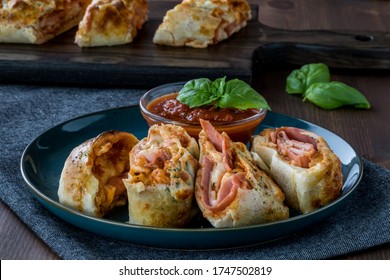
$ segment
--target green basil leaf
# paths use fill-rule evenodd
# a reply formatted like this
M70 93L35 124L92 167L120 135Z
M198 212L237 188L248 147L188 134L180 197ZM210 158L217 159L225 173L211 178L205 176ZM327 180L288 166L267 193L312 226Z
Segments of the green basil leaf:
M316 64L308 64L304 65L299 69L293 70L287 78L286 85L286 91L291 94L305 94L306 90L313 84L319 82L330 82L330 74L329 69L327 65L322 63L318 63Z
M195 107L199 107L204 105L213 104L211 103L219 97L213 94L212 85L212 81L206 78L199 78L201 79L196 79L188 81L179 92L177 99L182 103L187 105L192 108Z
M177 98L180 102L185 104L192 108L195 107L200 107L206 105L212 105L218 108L235 108L243 110L251 108L256 109L266 109L271 110L265 99L257 92L246 83L238 79L226 81L226 77L215 79L213 82L206 78L195 79L187 82L179 92Z
M212 88L213 96L217 97L218 98L222 96L225 90L226 79L226 75L225 77L216 79L216 80L212 82Z
M293 70L289 76L287 77L286 88L287 93L292 94L301 94L305 92L306 86L306 76L299 70Z
M305 95L303 101L307 100L311 102L324 109L333 109L338 108L345 105L349 105L353 106L357 108L363 108L367 109L371 107L370 103L368 101L363 94L356 89L338 81L334 81L329 83L315 83L310 86L307 90Z
M243 110L251 108L258 109L264 109L271 110L265 99L256 91L246 83L238 79L233 79L225 83L225 87L224 94L216 101L216 106L222 108L235 108Z

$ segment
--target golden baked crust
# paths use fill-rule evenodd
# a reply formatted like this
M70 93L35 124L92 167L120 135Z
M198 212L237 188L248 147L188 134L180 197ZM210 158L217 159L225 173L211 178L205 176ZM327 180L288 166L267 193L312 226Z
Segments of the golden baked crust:
M74 148L66 160L60 177L58 193L60 203L92 216L102 217L116 206L126 204L127 200L126 195L126 190L123 184L122 179L126 176L129 169L129 153L133 146L138 143L138 139L131 134L126 132L114 131L107 131L94 138L87 141Z
M259 155L259 161L262 167L276 182L286 195L286 203L291 207L304 213L310 212L318 208L328 204L337 198L340 194L343 182L343 178L341 170L341 163L339 159L330 148L324 139L320 136L308 131L291 127L282 127L275 129L266 129L253 138L251 150Z
M75 39L75 43L82 47L108 46L125 44L133 41L137 34L137 32L147 20L148 8L148 4L146 0L94 0L88 7L86 12L79 26Z
M147 137L141 140L133 149L130 154L130 170L127 178L124 182L128 195L129 219L129 223L142 225L162 227L182 227L190 220L192 212L192 204L194 192L194 184L195 176L198 166L199 149L196 140L190 137L182 127L173 125L155 125L150 127Z
M221 134L215 130L210 123L206 121L201 121L203 129L199 134L200 156L199 162L201 166L197 174L195 195L197 203L205 218L209 220L214 227L234 227L262 223L289 218L289 209L284 204L284 194L266 173L259 169L251 154L243 143L231 141L225 132Z
M210 45L215 44L230 37L234 33L246 26L247 22L251 17L251 10L246 0L185 0L172 9L167 12L162 22L156 31L153 40L155 44L174 46L187 46L197 48L204 48Z
M90 0L11 0L7 1L2 1L0 5L0 42L7 43L19 43L42 44L77 25L81 19Z

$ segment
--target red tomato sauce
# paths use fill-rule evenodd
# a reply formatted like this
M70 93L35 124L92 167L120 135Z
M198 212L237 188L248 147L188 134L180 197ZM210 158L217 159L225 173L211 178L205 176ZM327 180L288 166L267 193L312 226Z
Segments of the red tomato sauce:
M185 104L181 103L176 99L177 93L171 93L158 98L149 104L147 109L153 113L165 118L172 120L177 121L185 122L190 124L199 123L199 118L206 120L214 122L231 122L239 120L245 119L258 113L259 111L255 109L240 110L233 108L215 108L211 106L203 107L191 108Z

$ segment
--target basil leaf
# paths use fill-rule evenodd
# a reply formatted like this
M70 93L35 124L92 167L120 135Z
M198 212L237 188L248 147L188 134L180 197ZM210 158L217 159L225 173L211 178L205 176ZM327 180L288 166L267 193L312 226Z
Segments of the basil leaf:
M199 78L201 79L196 79L188 81L179 92L177 98L180 102L185 104L192 108L210 104L219 97L213 94L212 85L213 84L210 79L204 78Z
M224 91L225 91L226 77L225 75L225 77L216 79L213 83L212 81L212 89L213 95L217 97L218 98L223 95Z
M304 65L299 69L293 70L287 78L286 87L286 91L291 94L304 94L309 87L313 84L317 82L330 82L330 74L328 66L322 63L318 63L316 64L308 64Z
M244 82L238 79L234 79L227 82L226 81L224 93L216 102L216 106L222 108L235 108L243 110L251 108L258 109L262 109L262 108L270 110L270 108L265 99L256 91Z
M238 79L226 81L226 77L215 79L213 82L206 78L195 79L188 81L178 93L177 100L187 105L192 108L195 107L200 107L206 105L212 105L218 108L235 108L243 110L251 108L256 109L266 109L271 110L265 99L257 92L246 83Z
M328 83L315 83L310 86L307 90L304 97L303 101L307 100L324 109L334 109L346 105L351 105L357 108L362 108L369 109L371 106L363 94L356 89L345 84L340 82L335 81Z

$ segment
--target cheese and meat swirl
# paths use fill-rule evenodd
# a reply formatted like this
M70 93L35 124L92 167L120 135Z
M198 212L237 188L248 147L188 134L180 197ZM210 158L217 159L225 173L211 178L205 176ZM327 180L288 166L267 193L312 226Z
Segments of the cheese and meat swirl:
M198 168L199 147L195 139L189 136L185 129L179 126L173 125L154 125L149 128L148 136L141 140L133 149L130 154L130 170L128 176L124 181L128 196L129 223L142 225L162 227L181 227L187 224L192 217L195 175Z
M343 182L341 163L339 159L330 148L326 141L320 136L312 132L293 127L282 127L273 129L266 129L258 135L254 136L251 150L257 154L259 163L266 172L271 176L284 192L286 196L286 203L291 207L304 213L310 212L320 207L327 205L339 196Z
M81 144L73 149L66 160L60 176L58 194L60 203L92 216L101 217L105 215L116 206L125 205L127 202L127 194L122 179L127 176L129 169L129 152L138 141L138 139L130 133L118 131L108 131L102 133L96 137Z
M258 167L251 154L244 143L231 141L226 133L221 134L207 121L202 120L201 122L203 129L200 133L199 137L200 153L200 168L197 175L195 196L199 207L202 212L204 217L209 220L214 227L235 227L268 222L288 218L289 216L289 210L283 203L285 198L283 193L270 177Z

